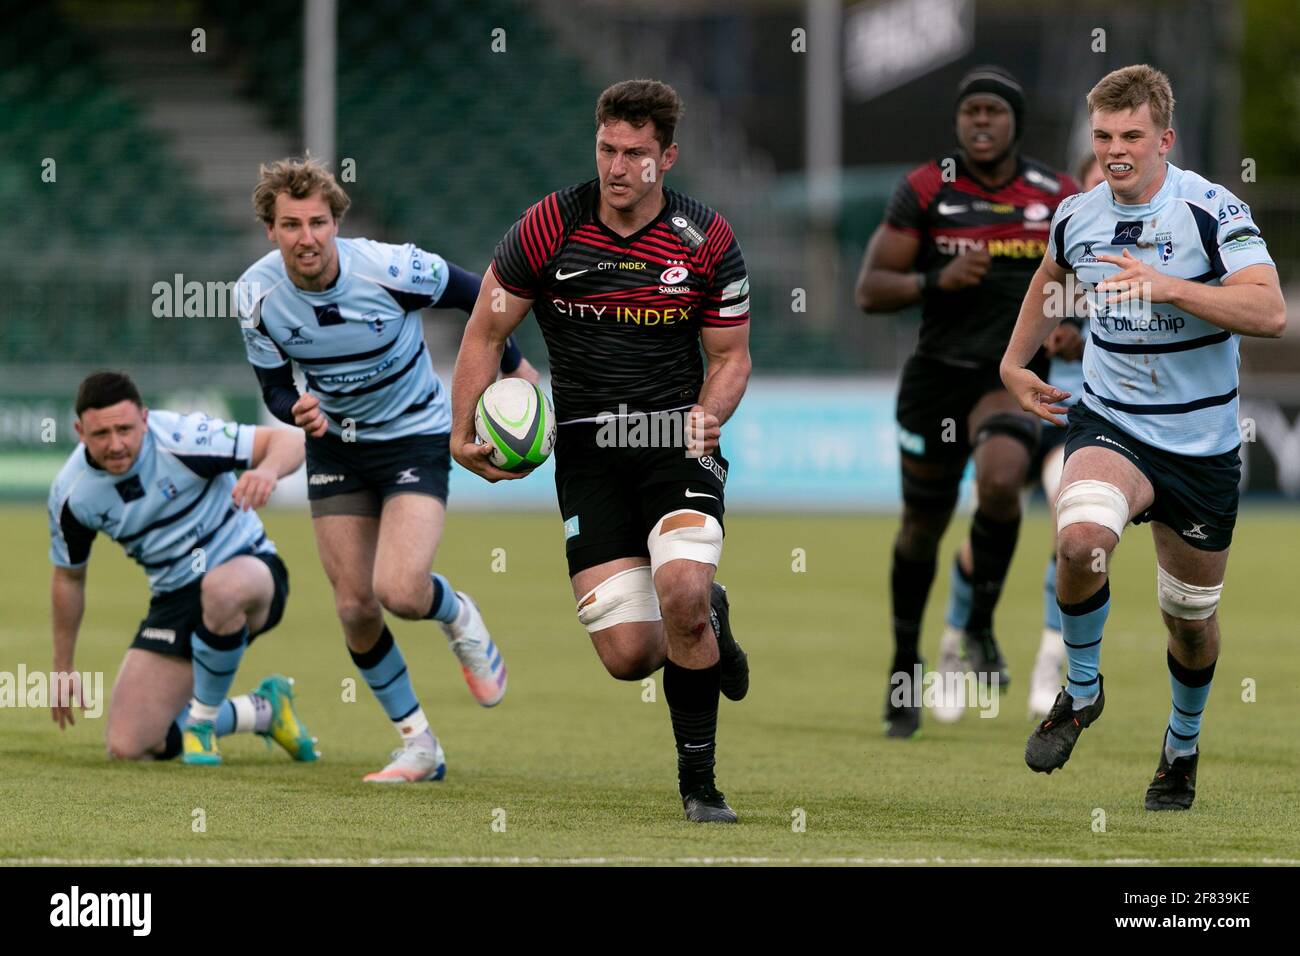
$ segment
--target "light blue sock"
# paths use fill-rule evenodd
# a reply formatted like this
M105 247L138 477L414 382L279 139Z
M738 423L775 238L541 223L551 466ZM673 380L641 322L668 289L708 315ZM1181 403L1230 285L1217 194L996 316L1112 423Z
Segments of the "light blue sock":
M1060 605L1063 640L1066 646L1068 663L1066 689L1073 699L1076 710L1093 702L1099 693L1099 666L1103 629L1109 611L1110 595L1108 579L1095 594L1076 604Z
M236 705L232 699L227 699L221 706L213 728L219 737L238 732ZM270 703L254 694L243 695L253 704L256 714L254 725L242 729L253 732L265 732L271 721ZM188 702L177 716L175 722L183 730L187 725L190 708Z
M394 640L390 630L385 626L375 646L363 654L351 652L354 662L390 720L397 722L414 712L419 706L404 659Z
M1171 762L1178 756L1192 755L1197 748L1203 712L1207 702L1217 661L1202 669L1194 670L1186 667L1176 660L1172 654L1167 652L1167 657L1172 695L1172 705L1165 742L1166 759Z
M432 602L429 611L425 614L425 619L434 619L444 622L450 623L456 620L460 613L461 605L459 598L448 580L442 575L435 573L431 573L433 588Z
M1059 607L1056 597L1056 555L1052 554L1047 563L1044 585L1044 592L1045 628L1059 632L1062 630L1061 616Z
M961 570L959 558L954 557L950 577L950 592L945 621L954 628L964 629L969 619L972 601L972 584L970 578Z
M206 707L218 708L226 700L247 644L248 632L246 627L233 634L216 635L209 630L200 622L191 639L194 689L193 699Z

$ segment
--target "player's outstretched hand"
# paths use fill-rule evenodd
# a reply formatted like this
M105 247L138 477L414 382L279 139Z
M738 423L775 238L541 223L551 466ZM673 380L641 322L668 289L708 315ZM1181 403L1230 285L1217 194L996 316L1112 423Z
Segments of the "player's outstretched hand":
M1031 370L1021 367L1003 365L1000 369L1001 378L1005 386L1017 400L1022 408L1057 426L1064 427L1066 423L1054 416L1066 414L1068 410L1061 405L1048 403L1058 403L1069 397L1070 393L1056 388L1042 381Z
M235 505L243 510L258 509L266 505L277 484L277 475L273 470L264 468L246 470L238 480L232 492L232 498Z
M1099 254L1096 259L1119 267L1121 271L1096 284L1096 292L1105 296L1107 304L1113 306L1128 300L1151 303L1168 302L1172 296L1172 278L1133 256L1128 250L1124 249L1120 257Z
M1044 349L1049 356L1056 357L1066 361L1077 361L1082 357L1084 342L1080 329L1071 322L1062 322L1049 335L1044 344Z
M303 429L309 437L318 438L327 432L328 424L327 420L319 408L319 401L313 394L305 393L297 400L291 409L295 424Z
M59 726L61 730L76 723L72 707L84 707L80 675L69 666L66 670L56 666L54 670L55 677L53 690L52 718Z
M954 258L941 270L937 284L943 291L955 291L977 285L981 282L991 263L991 258L986 249L972 249L962 253Z
M697 404L689 411L686 426L686 452L688 457L699 458L713 453L717 449L720 438L720 423L716 416L708 412L701 406Z
M453 456L458 463L468 470L493 483L502 480L512 480L524 477L526 473L509 472L496 467L490 460L492 449L491 444L472 441L452 441Z

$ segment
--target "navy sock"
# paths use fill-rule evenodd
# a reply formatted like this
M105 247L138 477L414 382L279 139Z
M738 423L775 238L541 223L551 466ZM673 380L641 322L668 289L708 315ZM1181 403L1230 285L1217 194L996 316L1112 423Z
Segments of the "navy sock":
M970 533L972 558L971 585L971 604L966 628L973 633L986 631L992 627L992 619L1017 542L1021 519L1019 515L1008 521L998 521L977 508L973 518Z
M936 570L936 560L933 556L919 560L912 560L904 556L895 547L891 572L891 590L895 649L892 669L893 673L904 672L910 675L914 665L920 660L918 647L923 613Z
M702 787L714 785L716 731L720 686L720 666L716 663L704 669L688 669L666 659L663 671L663 686L675 738L678 759L679 789L682 796Z

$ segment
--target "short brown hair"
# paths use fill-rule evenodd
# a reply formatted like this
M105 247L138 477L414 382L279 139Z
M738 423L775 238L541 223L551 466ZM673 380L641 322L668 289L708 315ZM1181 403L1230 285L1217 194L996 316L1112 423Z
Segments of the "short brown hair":
M1175 102L1168 75L1146 64L1127 66L1113 71L1101 79L1088 94L1086 103L1090 114L1098 110L1113 112L1129 109L1135 110L1144 103L1148 104L1153 121L1161 132L1171 126Z
M281 193L288 193L293 199L305 199L318 191L329 206L334 220L341 220L350 205L350 200L333 175L322 162L309 155L305 157L291 157L260 165L259 181L253 193L252 200L257 217L268 226L273 224L276 198Z
M139 407L144 408L138 389L126 373L111 371L98 371L86 377L79 386L75 403L75 413L79 418L85 410L106 408L124 401L130 401Z
M624 121L637 128L649 121L654 123L655 138L665 150L674 142L675 128L685 110L677 92L669 85L653 79L637 79L623 81L610 86L603 91L598 99L595 114L597 129L611 122Z

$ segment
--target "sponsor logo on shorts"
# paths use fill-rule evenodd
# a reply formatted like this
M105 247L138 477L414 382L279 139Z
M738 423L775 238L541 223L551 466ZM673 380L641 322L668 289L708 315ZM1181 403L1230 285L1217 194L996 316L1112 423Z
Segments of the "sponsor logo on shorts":
M400 470L394 483L400 485L414 483L418 483L420 479L415 474L417 468L412 467Z
M1199 524L1193 523L1191 528L1182 532L1183 536L1199 540L1207 540L1208 536L1204 533L1203 529L1205 525L1204 523Z
M162 641L170 644L174 644L176 639L176 633L173 629L151 628L143 628L140 635L142 639Z
M899 425L898 430L898 440L900 449L911 454L919 456L925 454L925 441L924 436L914 433Z
M705 455L698 459L701 466L710 471L721 483L725 485L727 474L727 470L710 455Z
M708 497L713 498L717 501L717 496L712 494L692 492L690 489L685 489L684 494L687 498Z
M1097 434L1094 438L1098 441L1113 445L1121 449L1125 452L1134 457L1138 457L1134 453L1125 446L1103 434Z
M345 480L345 476L341 474L316 474L309 477L308 482L310 486L319 486L339 482Z
M576 515L565 520L564 525L565 539L567 540L578 535L580 522L579 517Z

